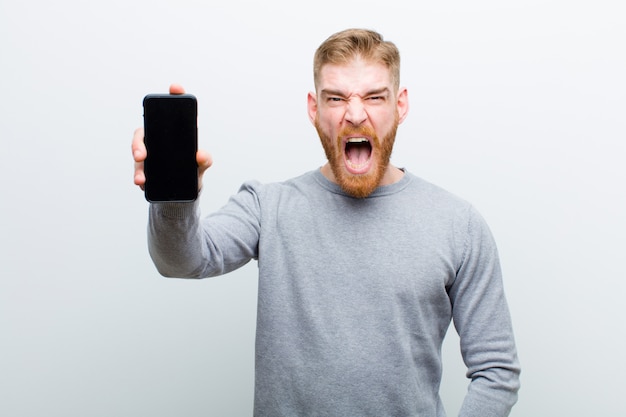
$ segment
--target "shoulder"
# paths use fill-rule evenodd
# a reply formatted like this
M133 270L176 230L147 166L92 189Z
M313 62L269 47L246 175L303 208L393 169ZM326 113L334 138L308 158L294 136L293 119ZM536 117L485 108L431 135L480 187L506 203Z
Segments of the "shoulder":
M315 193L317 188L319 188L314 171L310 171L301 175L284 181L276 182L262 183L256 180L251 180L244 182L240 188L239 193L248 193L253 194L263 201L270 201L276 198L281 198L286 195L305 194Z
M446 213L466 213L474 209L470 202L463 198L445 189L440 186L428 181L409 172L405 173L408 180L406 197L413 199L418 202L420 206L433 212Z
M406 173L409 180L406 204L413 206L420 216L435 224L442 224L451 226L457 236L465 236L465 240L473 235L489 235L490 233L487 223L482 215L471 202L441 187L410 173Z

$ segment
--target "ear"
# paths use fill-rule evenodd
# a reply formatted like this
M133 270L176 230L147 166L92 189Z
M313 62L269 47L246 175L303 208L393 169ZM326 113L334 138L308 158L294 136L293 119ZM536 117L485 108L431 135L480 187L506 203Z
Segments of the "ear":
M399 123L402 123L406 117L409 109L408 93L407 88L403 87L399 89L397 97L397 107L399 119Z
M317 111L318 108L317 103L317 98L315 93L313 92L309 92L307 98L307 109L310 121L314 124L316 119Z

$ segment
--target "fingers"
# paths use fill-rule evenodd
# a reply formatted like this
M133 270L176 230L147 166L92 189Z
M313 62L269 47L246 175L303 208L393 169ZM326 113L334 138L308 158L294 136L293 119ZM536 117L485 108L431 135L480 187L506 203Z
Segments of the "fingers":
M198 150L196 160L197 158L197 162L199 169L199 173L202 174L212 165L213 161L212 156L207 152L203 150Z
M202 187L202 180L204 172L213 165L213 160L211 155L207 152L202 150L198 150L196 158L198 166L198 179L199 189L203 188Z
M144 165L144 161L147 155L147 153L144 142L144 132L143 128L139 128L135 130L131 147L134 161L134 183L139 186L143 189L145 182Z
M137 162L143 162L146 157L146 150L144 142L144 128L138 128L134 131L133 138L131 147L132 149L133 159Z

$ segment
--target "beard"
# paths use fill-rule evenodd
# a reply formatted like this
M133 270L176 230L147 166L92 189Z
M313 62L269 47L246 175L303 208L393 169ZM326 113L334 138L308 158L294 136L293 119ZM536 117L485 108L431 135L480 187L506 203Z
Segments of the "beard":
M364 198L370 195L379 185L388 168L399 123L397 114L391 129L380 139L370 127L347 127L342 129L336 138L332 138L323 131L317 119L315 121L315 125L331 169L336 181L343 191L356 198ZM346 170L344 158L345 151L343 138L350 136L370 137L371 157L375 158L369 171L363 174L352 174Z

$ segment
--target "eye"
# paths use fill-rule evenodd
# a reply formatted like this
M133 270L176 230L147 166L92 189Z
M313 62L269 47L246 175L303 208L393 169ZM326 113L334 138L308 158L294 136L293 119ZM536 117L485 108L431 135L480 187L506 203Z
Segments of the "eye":
M326 101L327 105L331 107L338 107L342 106L345 102L346 101L344 98L337 96L327 96Z

